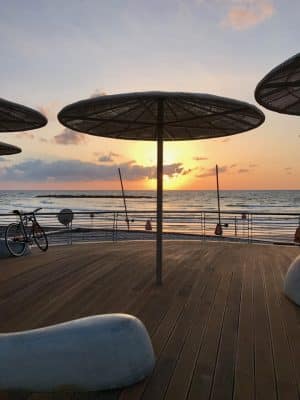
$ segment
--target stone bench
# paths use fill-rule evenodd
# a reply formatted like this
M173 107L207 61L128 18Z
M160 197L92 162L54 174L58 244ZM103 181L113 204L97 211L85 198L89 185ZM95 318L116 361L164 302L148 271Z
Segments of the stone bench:
M8 250L6 245L5 240L0 238L0 259L3 258L11 257L11 255ZM31 251L28 245L26 245L26 249L24 255L26 255L30 254Z
M300 256L298 256L291 264L286 275L284 282L284 292L287 297L291 300L298 305L300 305Z
M155 360L153 349L149 336L143 324L135 317L124 314L110 314L93 316L43 328L15 333L0 334L0 389L7 390L54 391L58 390L89 391L119 388L133 384L143 379L151 373L154 366Z

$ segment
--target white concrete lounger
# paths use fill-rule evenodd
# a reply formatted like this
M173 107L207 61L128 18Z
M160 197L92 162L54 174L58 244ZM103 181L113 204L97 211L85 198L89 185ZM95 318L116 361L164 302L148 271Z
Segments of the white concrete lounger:
M298 256L291 264L286 275L284 283L284 292L287 297L291 300L298 305L300 305L300 256Z
M154 366L155 360L153 349L149 336L144 326L137 318L123 314L109 314L84 318L40 329L0 335L0 389L15 389L35 391L74 390L90 391L117 388L133 384L141 380L151 373Z
M4 239L0 239L0 258L4 258L11 257L11 255L8 250ZM28 255L30 253L30 249L28 245L26 246L27 248L24 254L24 255Z

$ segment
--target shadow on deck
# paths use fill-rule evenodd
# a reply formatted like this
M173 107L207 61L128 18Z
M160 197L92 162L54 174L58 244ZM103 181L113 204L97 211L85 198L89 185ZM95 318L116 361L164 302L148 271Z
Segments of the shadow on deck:
M4 332L35 328L76 318L99 313L123 312L133 314L142 320L150 333L157 358L155 370L150 378L134 386L121 391L85 393L48 393L1 392L0 398L27 399L152 399L180 400L187 399L298 399L300 383L300 354L299 327L300 309L287 300L281 293L284 275L291 261L299 252L297 248L266 245L203 242L165 242L164 283L162 287L154 286L154 242L125 242L53 247L45 254L35 252L30 256L19 259L2 260L0 268L0 331Z

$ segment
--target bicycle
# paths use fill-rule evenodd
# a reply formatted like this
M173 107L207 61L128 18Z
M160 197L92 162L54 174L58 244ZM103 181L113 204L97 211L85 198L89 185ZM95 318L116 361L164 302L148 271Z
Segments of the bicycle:
M32 212L26 213L22 213L18 210L14 210L13 213L19 217L20 221L16 223L12 223L8 225L5 231L5 242L8 250L10 254L17 257L21 256L25 253L26 249L26 244L32 245L34 241L41 251L47 251L48 247L48 240L46 235L43 229L39 224L36 219L35 214L43 208L38 208ZM31 223L31 227L28 227L29 223Z

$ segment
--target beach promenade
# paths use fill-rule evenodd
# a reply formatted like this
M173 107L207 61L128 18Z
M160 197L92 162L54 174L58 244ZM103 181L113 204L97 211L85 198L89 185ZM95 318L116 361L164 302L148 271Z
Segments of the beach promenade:
M155 245L153 241L107 242L66 246L52 246L46 254L35 251L29 256L0 261L0 329L1 333L40 327L90 315L106 313L121 312L132 314L141 319L149 331L157 358L156 367L151 377L132 387L119 391L87 393L44 393L0 392L0 399L123 399L171 400L196 399L298 399L300 387L300 350L299 331L300 309L285 298L282 292L283 278L290 263L300 252L297 247L218 242L173 241L164 242L164 283L160 288L154 285Z

